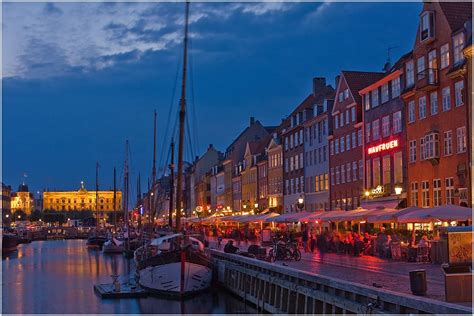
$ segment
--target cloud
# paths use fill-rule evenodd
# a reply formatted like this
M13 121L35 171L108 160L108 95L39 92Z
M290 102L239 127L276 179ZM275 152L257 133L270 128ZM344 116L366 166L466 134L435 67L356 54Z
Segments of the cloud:
M133 56L132 60L139 60L144 53L168 50L182 42L182 26L184 22L182 3L34 3L5 3L3 10L4 51L3 70L3 77L34 77L55 76L71 70L88 71L98 70L113 66L123 60L112 56ZM190 18L190 25L203 21L220 21L225 20L236 14L259 16L284 12L290 9L292 4L278 2L274 3L192 3ZM192 28L192 38L198 38L203 36L197 28Z

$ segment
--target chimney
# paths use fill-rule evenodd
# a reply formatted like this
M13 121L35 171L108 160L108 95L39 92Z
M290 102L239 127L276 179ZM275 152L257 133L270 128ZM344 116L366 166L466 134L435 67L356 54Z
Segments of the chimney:
M383 69L383 70L385 73L389 73L390 69L391 69L391 65L389 61L387 61L384 66Z
M326 87L326 79L323 77L316 77L314 78L313 79L313 94L316 94L317 91L325 87Z
M212 149L213 148L213 144L209 144L208 150Z
M337 75L335 78L335 88L337 91L338 84L340 79L340 75Z
M250 126L252 126L255 122L255 118L254 117L250 117Z

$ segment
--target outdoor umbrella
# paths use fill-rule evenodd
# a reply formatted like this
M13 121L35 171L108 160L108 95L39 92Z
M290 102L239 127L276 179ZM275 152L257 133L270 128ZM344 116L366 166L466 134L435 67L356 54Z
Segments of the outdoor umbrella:
M397 210L398 209L382 210L382 212L372 213L370 215L366 220L370 223L390 223L397 222L398 217L402 215L421 210L421 208L415 207L408 207L408 208Z
M472 220L472 210L469 208L460 206L452 205L445 205L432 208L426 208L420 209L416 211L407 213L398 217L398 223L426 223L438 221L461 221Z

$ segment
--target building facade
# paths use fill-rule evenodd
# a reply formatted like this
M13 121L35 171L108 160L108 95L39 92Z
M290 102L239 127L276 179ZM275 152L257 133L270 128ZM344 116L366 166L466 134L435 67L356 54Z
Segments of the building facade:
M96 210L102 212L107 212L122 209L122 191L116 191L115 208L114 205L114 191L99 191L96 197L96 191L88 191L85 187L82 181L79 191L49 191L43 192L43 210L65 211L78 210Z
M332 131L330 127L331 121L328 114L331 113L334 101L334 90L329 84L327 87L325 78L314 78L314 85L318 87L314 89L317 94L315 94L315 102L313 110L313 117L309 118L304 124L304 160L305 190L304 199L305 209L308 211L325 210L329 210L329 157L328 134Z
M23 183L23 184L19 186L18 191L11 194L11 212L20 211L18 210L24 211L28 215L32 213L34 209L35 203L34 196L29 190L27 185Z
M283 210L283 152L283 148L281 144L281 137L279 133L274 133L272 138L268 146L268 180L267 178L268 186L268 206L271 211L276 212L281 214Z
M411 57L411 52L403 56L385 76L359 92L363 99L364 108L363 112L364 130L365 137L363 154L365 167L364 184L364 191L362 207L367 209L382 208L392 209L396 207L406 207L407 183L407 144L406 137L404 103L400 96L404 86L403 66L405 61ZM355 140L355 136L351 137Z
M363 178L364 174L363 155L363 133L362 102L359 90L382 78L383 73L372 72L342 71L340 76L336 83L337 87L336 92L332 115L333 126L332 133L329 137L330 159L329 158L330 178L330 209L352 210L360 206L360 199L363 193ZM356 146L354 146L353 137L355 140Z
M413 50L413 57L405 63L405 74L406 88L402 95L404 100L407 119L408 161L409 205L423 207L431 207L445 204L470 205L469 183L468 136L468 113L466 101L466 61L462 52L470 35L470 28L466 28L472 18L472 2L424 2Z

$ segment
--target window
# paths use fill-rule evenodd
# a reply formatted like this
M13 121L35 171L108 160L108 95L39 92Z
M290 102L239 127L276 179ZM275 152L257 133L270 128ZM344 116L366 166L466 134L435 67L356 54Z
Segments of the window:
M382 119L382 137L386 137L390 135L390 116L384 116Z
M414 84L414 63L412 59L411 61L407 62L406 65L406 86L409 87L413 86Z
M323 185L324 183L324 189L327 191L329 187L328 188L329 182L328 176L329 177L328 173L325 173L324 176L324 180Z
M463 95L464 81L459 81L455 83L455 103L456 107L464 104L463 97Z
M345 123L346 125L349 124L350 118L350 116L349 118L350 114L349 110L346 110L345 113Z
M299 144L302 145L303 143L303 130L302 128L299 132Z
M417 156L417 147L416 140L413 140L409 142L409 162L412 163L416 162Z
M424 56L417 58L417 79L419 80L424 78L425 76L425 58Z
M332 168L330 169L331 177L331 185L334 185L335 181L334 183L334 168Z
M408 121L409 123L413 123L415 120L415 103L413 100L408 103Z
M467 148L466 131L466 127L460 127L462 128L457 128L457 153L463 153L465 152Z
M422 207L429 207L430 205L430 197L429 186L429 182L427 181L422 181Z
M336 184L339 184L340 182L340 166L336 166Z
M442 205L441 204L441 179L434 179L433 182L433 205L434 207Z
M323 146L323 160L324 162L327 161L327 145Z
M402 152L400 151L398 152L396 152L393 157L394 163L394 183L397 184L403 183L403 163Z
M455 190L454 185L454 178L452 177L448 178L445 178L445 182L446 198L446 204L454 204L454 194Z
M289 138L290 138L290 149L294 148L293 147L293 134L291 134Z
M359 129L357 132L358 142L358 146L362 146L362 129Z
M339 139L335 139L335 154L338 154L339 152Z
M372 165L373 170L372 175L373 173L373 186L376 187L379 185L380 185L380 158L377 158L373 159L373 167Z
M347 178L347 182L351 182L352 181L351 178L351 163L347 163L346 166Z
M334 123L336 130L339 126L339 123L337 113L336 116L334 118Z
M345 164L341 165L341 183L345 183L346 182L345 179L345 165L343 165Z
M444 148L443 152L445 156L448 156L452 154L452 132L451 130L449 131L444 132Z
M334 141L330 141L330 154L331 156L334 155Z
M437 54L436 49L434 49L430 51L428 55L428 82L431 83L437 83L437 71L438 67L437 62Z
M381 102L382 104L388 101L389 99L389 90L388 83L384 83L386 84L382 85L381 92Z
M285 151L289 150L288 149L288 137L285 137Z
M378 140L380 137L380 126L379 119L372 121L372 130L373 140Z
M368 93L364 95L365 109L366 110L370 110L370 93Z
M411 185L411 190L410 194L411 200L411 206L417 206L419 205L418 200L418 183L416 182L412 182Z
M391 166L390 155L385 155L383 158L382 164L383 172L383 184L390 184L391 182Z
M379 104L378 89L376 89L371 92L372 98L372 107L377 107Z
M371 123L366 123L366 131L365 129L366 135L366 142L368 143L370 142L371 134Z
M356 181L357 179L357 162L355 161L353 162L352 163L352 167L353 177L353 181Z
M359 160L359 179L362 180L363 178L363 160Z
M464 34L462 33L458 33L460 34L455 35L453 39L453 52L454 64L456 64L464 60L463 52L464 44Z
M437 98L438 96L436 91L430 94L430 109L431 115L435 115L438 114L438 100Z
M346 89L344 91L344 99L348 99L349 95L349 91L350 90Z
M356 121L356 107L351 107L350 112L351 110L351 121L354 122Z
M356 148L357 144L356 136L356 132L352 132L352 148Z
M441 69L443 69L449 66L449 44L447 43L440 47L441 63Z
M434 12L433 12L427 11L429 12L424 12L421 17L420 26L420 41L423 41L427 39L433 38L435 34L434 23Z
M401 111L398 111L393 114L393 134L401 132L402 128L402 122Z
M392 87L392 98L395 98L399 96L400 94L400 77L397 77L397 78L391 81Z
M345 139L343 135L340 139L340 151L341 153L345 151Z
M426 118L426 97L424 96L420 98L419 97L418 103L419 101L419 118L420 120Z
M346 137L346 151L350 150L351 148L351 138L350 140L351 135L349 134L347 134Z
M294 167L294 157L290 157L290 171L293 171Z
M442 93L442 99L443 111L447 111L451 109L451 103L450 90L450 86L443 88Z
M344 126L344 114L342 111L339 115L340 121L340 127Z
M439 156L439 137L438 133L431 133L426 135L423 139L420 150L421 150L421 159L427 160L428 159L438 158Z
M343 92L340 92L339 95L339 102L342 102L343 100Z
M369 159L367 159L366 162L366 171L365 169L366 175L366 185L368 188L372 187L372 180L371 167L372 161Z

